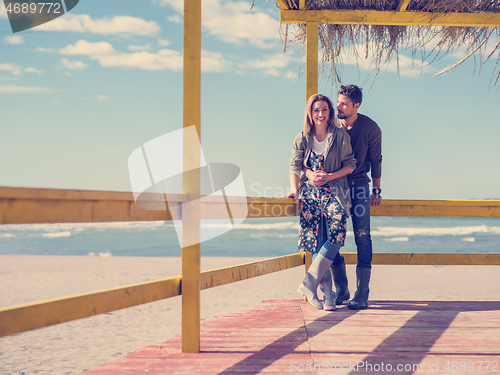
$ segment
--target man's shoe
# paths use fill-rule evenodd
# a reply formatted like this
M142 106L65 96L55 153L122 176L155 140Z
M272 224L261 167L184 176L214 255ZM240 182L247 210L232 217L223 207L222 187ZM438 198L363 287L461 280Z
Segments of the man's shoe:
M371 273L371 269L357 266L356 270L357 284L357 289L354 297L348 304L348 308L351 310L357 310L366 309L368 306L369 289L369 285Z
M342 262L338 265L331 267L331 271L333 279L335 285L336 295L336 305L342 305L344 301L350 300L350 293L348 287L348 281L346 271L345 261L342 256Z

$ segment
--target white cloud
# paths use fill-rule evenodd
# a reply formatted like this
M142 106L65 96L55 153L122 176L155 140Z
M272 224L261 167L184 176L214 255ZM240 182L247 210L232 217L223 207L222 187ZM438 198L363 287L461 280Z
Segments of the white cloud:
M3 1L0 5L0 19L3 18L7 19L8 17Z
M183 19L178 15L175 15L167 17L167 19L168 21L173 23L177 23L179 24L183 22Z
M207 29L209 35L212 35L228 43L238 43L244 40L260 48L271 48L276 46L279 42L279 21L274 19L268 14L260 13L255 10L251 10L248 2L235 2L216 0L207 0L204 15L203 27Z
M49 48L37 47L35 50L39 52L53 52L56 50L53 48Z
M181 52L169 49L161 49L155 52L143 50L151 47L149 46L129 46L130 53L116 51L110 43L106 42L97 42L93 43L84 40L80 40L74 44L61 48L57 52L62 55L81 55L97 61L104 67L113 67L134 68L146 70L163 70L180 71L183 67L183 57ZM246 70L257 69L269 75L281 76L292 59L289 55L279 55L267 56L261 59L257 59L244 63L239 63L226 57L221 52L210 51L202 49L201 64L202 72L209 72L213 73L226 72L236 69ZM65 68L76 70L87 67L86 63L79 61L71 61L67 59L62 59L61 62Z
M103 67L116 67L137 68L147 70L169 70L178 71L182 69L183 65L183 56L177 51L164 49L154 53L143 51L129 54L123 53L117 53L113 55L98 56L97 58Z
M162 28L154 21L147 21L141 18L129 16L117 16L110 18L108 17L94 20L88 15L77 15L69 13L52 21L34 28L34 30L47 31L59 31L86 32L94 34L104 35L121 34L126 36L130 35L147 36L153 36L158 34Z
M3 42L6 44L17 45L23 44L24 42L24 38L21 36L7 36L4 40Z
M275 55L265 56L264 58L260 59L253 60L247 63L249 67L253 67L258 69L275 68L284 68L290 63L291 59L290 55L281 54L279 55Z
M158 41L157 42L160 47L166 47L172 44L171 43L171 42L167 40L163 39L158 39Z
M387 65L386 71L396 73L404 77L419 77L424 74L436 71L436 69L432 67L427 63L418 62L407 56L401 54L397 57L399 58L393 57Z
M403 77L419 77L423 74L436 72L435 68L431 67L428 63L419 61L400 53L399 55L394 54L389 61L381 67L381 70L397 74ZM341 52L340 59L344 65L352 65L357 66L360 70L373 71L374 67L371 63L372 56L371 51L365 59L366 46L361 44L349 49L345 49Z
M148 44L143 46L139 45L129 45L127 49L130 51L146 51L151 49L150 45Z
M102 95L97 95L96 97L84 98L82 98L82 100L89 101L106 101L111 99L111 98L107 96L100 94Z
M289 64L294 60L290 55L280 54L275 55L270 55L264 56L260 59L256 59L240 64L240 67L245 70L256 69L262 71L264 74L276 76L280 76L284 74Z
M231 62L224 58L222 54L218 52L207 51L202 49L201 62L201 66L202 72L225 72L231 69L233 64Z
M28 73L37 74L41 75L42 73L42 71L38 69L32 67L28 67L23 70Z
M19 65L11 63L7 63L3 64L0 64L0 71L5 71L10 73L16 76L18 76L22 75L22 67L19 66Z
M259 48L272 48L280 44L279 33L280 22L269 15L250 8L250 3L245 1L213 0L204 0L202 3L202 24L203 28L207 33L225 42L233 44L237 44L245 41ZM179 15L169 16L168 20L172 22L178 22L183 12L183 0L158 0L157 2L161 5L172 7Z
M163 6L169 6L173 8L177 13L179 13L183 14L184 8L184 4L183 0L156 0L155 2ZM203 6L203 1L202 4Z
M0 64L0 73L1 71L6 72L8 72L15 76L21 76L23 72L35 74L42 74L42 71L38 69L31 67L27 67L23 69L20 65L12 63L7 63L3 64Z
M112 45L106 42L98 42L94 43L88 42L84 40L80 40L73 45L69 45L65 47L58 50L58 54L71 55L87 55L92 57L99 56L116 54L116 52Z
M62 67L68 69L78 71L76 70L81 70L88 67L88 65L80 61L76 60L69 60L65 58L64 57L61 61Z
M134 68L153 71L162 70L180 71L183 67L183 59L182 52L169 49L161 49L155 52L146 50L151 48L149 45L145 46L136 46L132 45L127 48L132 52L118 52L109 42L89 42L84 40L80 40L74 44L66 46L56 51L62 55L69 55L73 56L77 55L86 56L91 59L98 61L101 66L106 67L111 67ZM283 73L277 69L284 70L291 59L288 55L281 55L271 56L261 60L254 60L243 64L239 64L233 60L229 59L219 52L210 51L202 49L202 55L201 60L202 72L210 72L214 73L225 72L236 69L257 69L262 71L267 74L278 75ZM78 61L71 61L67 59L62 59L61 62L65 68L76 70L87 66L84 62Z
M112 45L106 42L100 42L92 43L84 40L80 40L73 45L68 45L57 52L64 55L85 55L92 59L99 61L100 65L104 67L116 67L137 68L147 70L170 70L177 71L182 69L183 63L183 59L181 53L177 51L165 49L160 50L155 53L152 52L142 51L131 53L122 53L115 50Z
M41 87L15 86L17 85L4 85L0 84L0 93L17 94L38 93L46 93L57 92L57 90L51 88Z

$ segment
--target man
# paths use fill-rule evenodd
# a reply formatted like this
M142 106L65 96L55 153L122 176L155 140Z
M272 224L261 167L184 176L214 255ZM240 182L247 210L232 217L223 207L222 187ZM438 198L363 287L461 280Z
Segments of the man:
M382 199L381 194L381 165L382 161L381 148L381 131L377 124L367 116L357 113L362 101L362 92L360 88L354 85L341 86L338 95L337 107L339 124L348 132L351 138L351 144L356 162L356 168L352 174L347 175L349 183L352 203L351 210L352 223L357 249L357 265L356 269L357 289L353 298L348 304L348 308L352 310L366 309L368 305L369 285L371 273L372 251L372 244L370 232L370 206L379 206ZM339 253L334 260L331 268L336 291L336 304L341 304L350 298L344 259ZM369 184L370 180L368 173L371 169L372 189L370 196Z

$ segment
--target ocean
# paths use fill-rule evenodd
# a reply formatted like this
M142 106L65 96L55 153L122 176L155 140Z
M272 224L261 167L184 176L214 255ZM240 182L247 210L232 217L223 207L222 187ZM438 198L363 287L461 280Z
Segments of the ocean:
M181 257L181 248L172 222L158 222L134 222L6 225L0 225L0 254L61 255L102 256ZM500 252L500 218L468 218L372 217L371 230L374 252L390 253L398 252L487 253ZM272 257L291 254L297 251L298 229L298 217L288 218L247 219L235 229L201 244L201 256L250 257ZM352 230L349 228L343 252L356 252ZM211 226L216 229L222 225L215 222Z

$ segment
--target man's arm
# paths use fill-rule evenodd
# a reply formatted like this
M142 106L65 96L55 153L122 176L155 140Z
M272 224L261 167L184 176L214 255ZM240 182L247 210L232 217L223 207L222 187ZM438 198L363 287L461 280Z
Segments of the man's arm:
M370 163L372 180L372 185L373 189L381 189L381 166L382 162L381 147L382 136L380 128L376 125L376 131L374 135L369 139L368 152L368 158ZM382 198L380 193L374 194L372 189L370 200L371 206L379 206L381 202Z
M381 202L382 198L381 194L375 194L372 192L370 199L370 205L373 206L379 206ZM372 183L374 189L381 189L381 178L373 178Z

